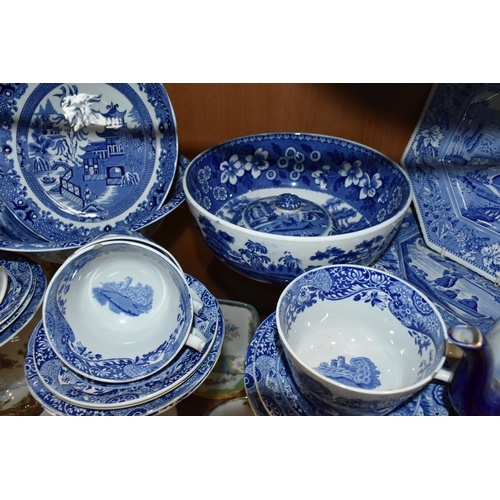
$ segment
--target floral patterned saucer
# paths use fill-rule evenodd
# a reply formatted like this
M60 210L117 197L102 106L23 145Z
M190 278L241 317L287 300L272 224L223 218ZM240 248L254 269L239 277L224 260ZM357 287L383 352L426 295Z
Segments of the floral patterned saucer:
M273 313L260 325L256 332L247 352L245 374L245 386L249 400L256 415L264 416L268 415L275 416L317 416L324 415L320 408L314 406L306 400L298 390L292 378L286 361L282 356L282 350L276 325L276 314ZM447 407L447 394L445 386L437 383L430 383L421 391L401 406L389 414L389 416L444 416L449 414Z

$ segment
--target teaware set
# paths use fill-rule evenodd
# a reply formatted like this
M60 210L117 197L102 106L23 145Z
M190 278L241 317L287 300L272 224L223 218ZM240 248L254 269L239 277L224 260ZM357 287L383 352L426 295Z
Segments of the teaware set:
M176 258L147 236L184 200L206 245L227 266L250 279L283 286L274 312L257 327L242 358L246 399L234 403L238 414L275 415L392 415L500 415L499 323L497 286L500 282L499 178L496 162L500 135L492 125L487 135L479 132L499 121L494 84L435 85L400 164L368 146L337 137L301 132L264 133L235 138L207 149L191 161L179 155L174 111L162 84L5 84L0 103L10 121L0 132L5 150L0 163L0 245L13 262L19 262L18 251L61 264L49 283L33 287L42 291L32 306L42 306L42 317L29 339L24 369L30 392L47 413L58 415L155 415L166 411L200 388L210 376L222 352L225 329L220 304L204 285L183 271ZM0 261L0 322L7 304L26 300L32 285L24 283L20 265ZM446 357L451 344L462 353L459 362Z

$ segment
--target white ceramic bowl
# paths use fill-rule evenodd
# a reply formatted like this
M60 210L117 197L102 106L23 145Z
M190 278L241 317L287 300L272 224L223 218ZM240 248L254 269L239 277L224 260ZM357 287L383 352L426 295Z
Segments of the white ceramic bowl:
M440 371L445 361L447 334L446 326L437 309L423 294L411 285L385 272L363 266L335 265L316 269L305 273L288 285L278 300L276 318L278 332L294 381L308 400L330 414L351 415L383 415L388 413L429 383Z
M73 370L92 379L108 382L124 382L138 380L154 373L167 365L187 342L191 332L193 317L192 297L184 275L165 255L148 245L134 241L120 240L110 240L84 246L70 257L58 270L49 284L43 307L43 322L49 342L60 359Z
M182 180L188 206L204 239L213 252L230 267L248 277L265 282L285 284L309 269L330 264L349 263L369 265L384 252L396 233L411 202L411 185L408 177L399 165L375 150L347 140L319 135L295 133L278 133L243 137L220 144L202 153L190 163Z

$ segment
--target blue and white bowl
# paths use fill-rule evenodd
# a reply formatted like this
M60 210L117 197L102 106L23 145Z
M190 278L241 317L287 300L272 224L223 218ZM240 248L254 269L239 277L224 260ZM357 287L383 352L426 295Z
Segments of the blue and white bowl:
M189 208L204 239L213 252L231 268L253 279L271 283L286 284L307 270L331 264L350 263L368 266L385 251L396 233L411 202L411 185L408 177L398 164L373 149L347 140L321 135L294 133L276 133L242 137L218 145L202 153L189 164L182 182Z
M196 347L189 339L197 337L192 333L193 313L193 299L184 275L167 256L148 245L126 240L104 240L81 248L66 261L55 274L48 287L43 307L43 321L48 340L58 356L72 370L94 380L121 383L139 380L160 370L172 360L185 344ZM199 339L198 349L203 349L203 340Z
M382 271L362 266L348 265L336 265L316 269L305 273L288 285L281 294L277 304L276 321L280 340L295 383L305 397L313 404L329 414L352 415L386 415L436 378L446 380L445 370L441 370L446 359L447 328L438 310L420 291L403 280Z

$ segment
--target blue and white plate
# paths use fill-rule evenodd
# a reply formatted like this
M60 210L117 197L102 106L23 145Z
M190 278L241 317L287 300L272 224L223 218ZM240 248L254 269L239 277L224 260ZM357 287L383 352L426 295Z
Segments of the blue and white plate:
M442 256L446 256L498 284L500 280L500 84L440 84L434 86L418 123L401 160L402 166L407 170L412 184L416 209L426 244Z
M245 387L254 412L258 415L287 416L318 416L323 414L321 409L311 404L299 391L294 382L289 370L288 365L282 354L282 350L276 325L276 314L272 313L259 327L256 332L247 352L245 374ZM447 395L445 386L431 382L420 392L388 415L416 415L425 416L448 415L447 402Z
M20 241L17 235L7 234L2 226L4 223L2 217L5 211L0 213L0 248L9 253L18 252L22 252L32 254L43 260L58 263L62 263L78 248L89 242L89 240L81 241L67 242L60 244L46 242L39 239L35 241ZM176 176L172 187L165 202L158 210L136 224L132 226L132 230L146 234L153 233L169 214L184 202L185 198L184 191L182 185L182 180L189 161L187 158L181 155L179 158Z
M0 142L4 154L0 158L0 193L7 209L25 229L50 242L61 243L87 240L114 229L130 228L156 211L166 198L174 178L178 154L178 143L175 119L171 104L163 85L159 84L22 83L1 85L0 104L2 111L3 126L0 130Z
M201 283L190 276L186 275L187 282L200 298L203 306L196 317L194 325L208 340L202 353L186 347L178 355L166 368L148 377L137 382L121 384L111 384L95 381L82 376L66 367L55 353L47 339L42 322L38 324L33 334L35 336L33 353L36 370L46 388L58 398L74 405L92 409L118 409L141 404L171 391L190 377L201 365L211 350L212 346L215 341L221 312L217 301Z
M8 327L3 330L0 334L0 347L7 342L13 337L31 320L38 310L42 302L46 290L47 282L46 277L40 265L33 263L31 265L34 278L33 285L33 292L30 300L26 300L26 304L22 306L22 311L18 313L15 313L15 320L11 321Z
M31 335L28 345L24 368L29 390L32 395L49 413L57 415L88 416L125 416L157 415L171 408L190 395L200 386L212 370L220 355L224 334L224 323L220 311L216 337L213 345L208 355L196 372L173 390L159 397L136 406L112 410L83 408L64 401L52 394L42 382L36 370L34 359L34 351L35 335Z
M34 279L33 277L32 264L25 258L21 256L0 252L0 263L4 268L9 278L9 281L4 299L0 305L0 330L5 322L19 309L27 298L29 292Z
M499 289L488 279L448 258L441 256L425 244L421 230L413 213L409 211L405 218L398 234L386 253L372 266L383 270L407 281L422 291L435 304L442 316L448 328L459 323L467 323L475 325L484 333L488 332L493 324L500 316L500 296Z

